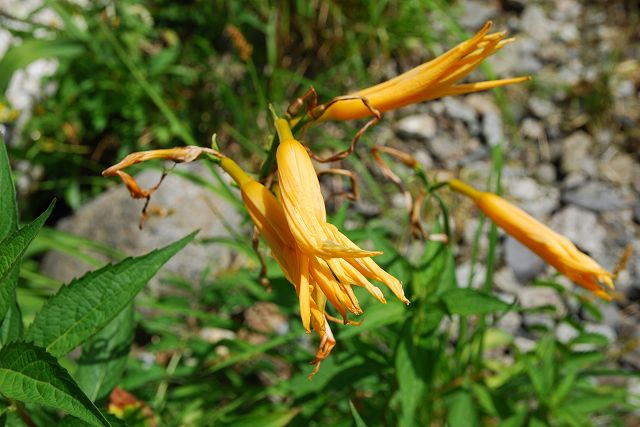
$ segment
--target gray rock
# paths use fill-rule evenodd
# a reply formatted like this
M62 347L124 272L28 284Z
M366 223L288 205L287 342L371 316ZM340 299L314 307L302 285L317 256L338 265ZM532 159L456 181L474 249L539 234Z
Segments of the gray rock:
M521 29L533 38L540 42L548 42L551 38L552 34L555 29L555 23L549 19L547 17L543 9L539 6L530 4L525 9L521 18Z
M435 119L431 116L427 114L417 114L415 115L407 116L397 122L397 131L400 136L408 138L414 138L424 140L432 139L436 134L437 130L437 124Z
M596 214L587 210L574 206L567 206L555 214L550 221L550 225L554 230L568 238L578 246L588 252L595 252L601 249L607 233L604 227L598 221Z
M545 137L545 132L544 125L540 121L530 118L525 118L521 125L521 132L524 137L534 140L543 140Z
M618 210L625 208L627 204L622 194L616 188L608 186L601 182L597 181L590 181L585 184L576 188L564 192L562 197L565 202L577 205L595 212L602 212Z
M483 115L482 129L482 133L486 141L489 146L496 146L504 141L503 124L502 119L499 113L494 111L488 111Z
M551 101L534 96L529 99L528 105L532 112L539 118L543 119L557 112L557 108L555 106Z
M545 287L522 287L518 292L517 296L520 303L524 308L538 308L546 306L550 306L555 307L556 315L561 317L565 314L566 309L558 293L553 289ZM529 315L525 314L525 319Z
M475 0L470 0L465 2L464 7L464 14L460 19L460 23L466 28L472 31L476 31L488 20L494 17L499 13L495 5L495 3Z
M514 344L519 351L523 353L527 353L532 351L534 350L536 346L536 342L530 339L521 336L517 336L514 340Z
M451 97L447 97L443 99L445 107L446 112L448 116L452 118L461 120L469 125L476 124L477 126L477 119L475 110L470 106L463 102L459 98Z
M522 319L519 313L511 311L507 313L499 319L496 325L497 328L506 332L512 335L516 335L522 324Z
M209 190L175 174L166 177L162 185L151 197L150 210L157 208L165 214L150 216L141 231L138 227L143 202L131 200L125 185L118 185L81 207L75 214L58 222L57 229L99 242L132 256L140 255L168 244L199 228L198 240L230 235L228 228L237 229L241 217L229 203ZM205 267L215 272L228 267L232 260L232 254L227 246L219 244L203 244L196 241L188 245L165 265L163 272L177 275L196 283ZM53 250L45 256L42 265L42 273L64 283L94 268L74 257ZM158 182L159 172L147 170L135 177L143 188L149 188ZM178 166L183 171L187 170L206 178L212 179L205 168L196 164ZM154 288L160 284L157 275L151 283ZM96 253L95 258L108 260Z
M551 164L547 163L543 163L538 166L537 175L540 182L548 185L555 184L556 178L557 180L557 175L555 167Z
M592 176L595 174L595 161L590 155L590 149L594 144L593 139L590 135L582 131L578 131L563 140L561 146L561 151L562 161L561 163L562 171L566 174L577 172Z
M517 294L520 290L522 288L522 284L519 283L513 272L513 270L507 267L504 267L495 272L494 277L494 284L497 289L504 292L511 294Z
M470 283L472 288L478 289L482 287L485 279L486 269L483 264L477 263L473 272L473 277L471 283L469 282L471 273L471 262L466 262L456 267L456 279L460 287L465 287Z
M577 337L579 335L579 331L574 328L573 326L566 322L562 322L556 327L555 332L555 336L558 341L564 344L566 344Z
M611 158L603 161L599 165L599 169L600 173L604 178L613 183L625 186L630 185L633 179L634 169L636 168L640 168L640 165L636 164L634 160L630 155L623 153L618 153Z
M525 284L531 281L544 271L546 267L546 263L539 257L512 237L510 236L506 238L505 247L505 256L507 265L510 267L518 281Z
M633 218L636 223L640 224L640 199L637 199L633 206Z

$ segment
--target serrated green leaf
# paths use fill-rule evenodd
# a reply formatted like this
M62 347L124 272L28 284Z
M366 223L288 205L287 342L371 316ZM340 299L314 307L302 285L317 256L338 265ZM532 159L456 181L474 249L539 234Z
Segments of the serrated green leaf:
M82 354L78 361L79 366L74 375L80 387L93 402L106 397L117 384L125 368L131 344L133 340L134 314L133 304L130 304L104 328L91 338L88 342L84 344Z
M448 414L447 412L448 425L452 427L471 427L479 425L478 422L478 416L476 407L472 397L467 391L460 391L453 395L448 405Z
M0 134L0 242L2 240L17 230L17 211L15 187L13 183L8 155L5 142Z
M27 339L44 348L55 357L61 357L83 343L102 328L130 303L137 294L166 262L194 238L195 232L165 247L140 257L126 259L116 265L109 265L89 273L65 286L46 302L34 320L26 335Z
M13 183L8 155L5 143L0 134L0 241L2 241L11 234L16 231L18 227L17 223L18 219L15 188ZM0 343L4 343L22 333L22 330L17 328L22 326L22 322L21 317L17 319L16 314L20 314L16 301L15 289L16 289L19 276L19 268L16 264L8 275L4 282L0 281L0 285L7 288L0 291L0 296L9 308L5 311L3 303L0 303Z
M110 424L90 400L85 396L66 370L60 366L57 360L43 349L27 342L13 342L4 347L0 352L0 393L8 398L23 402L39 404L62 410L83 420L94 426L110 426Z
M468 315L478 315L505 311L509 309L510 305L491 295L474 289L464 288L455 288L444 293L441 297L444 303L451 314Z
M0 60L0 93L5 93L13 73L18 70L25 67L35 60L55 57L60 58L64 57L68 58L80 54L83 50L82 45L76 42L60 39L29 39L24 41L19 45L10 47L5 54Z
M0 318L4 319L8 309L15 299L13 297L17 281L14 277L17 272L17 267L23 254L28 246L35 237L52 211L55 201L54 199L45 212L29 224L5 238L0 244Z
M0 344L6 344L22 337L24 328L22 318L22 313L15 299L10 306L0 327Z

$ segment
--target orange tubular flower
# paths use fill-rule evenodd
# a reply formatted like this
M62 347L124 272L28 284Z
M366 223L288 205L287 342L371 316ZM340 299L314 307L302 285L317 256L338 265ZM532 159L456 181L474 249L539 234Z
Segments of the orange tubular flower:
M306 283L316 283L346 322L346 310L359 315L362 311L350 285L362 286L381 302L386 302L380 289L371 284L368 279L378 280L386 285L402 302L409 303L398 280L379 267L370 257L381 253L363 250L345 236L334 226L326 222L326 211L317 176L309 155L301 143L294 139L287 120L277 119L276 126L280 141L276 156L277 160L281 201L286 221L300 251L309 257L309 264L300 263L301 269L300 276L311 275L311 280Z
M590 257L582 252L568 239L538 221L522 210L493 193L479 191L458 180L454 179L449 182L450 188L471 198L475 203L492 221L559 271L577 284L587 289L605 300L611 300L611 292L614 287L612 279L614 275L606 270Z
M326 109L320 108L318 120L350 120L372 116L372 111L359 98L366 98L371 107L381 112L405 106L409 104L426 101L450 95L456 95L480 91L529 80L529 76L506 79L463 84L456 84L474 70L483 60L514 40L513 38L505 39L505 32L489 34L492 23L488 21L475 36L436 58L390 80L369 88L348 95L346 99L326 104Z

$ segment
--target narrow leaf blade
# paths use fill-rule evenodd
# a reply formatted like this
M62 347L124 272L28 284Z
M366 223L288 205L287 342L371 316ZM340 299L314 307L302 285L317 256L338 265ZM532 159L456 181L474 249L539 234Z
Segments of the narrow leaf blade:
M476 315L507 311L510 307L510 305L486 293L477 290L466 288L457 288L446 292L441 297L447 308L451 314L468 315Z
M31 39L23 41L20 45L11 47L0 60L0 93L5 93L14 72L25 67L37 59L57 57L71 57L80 54L84 49L81 44L72 41L60 39Z

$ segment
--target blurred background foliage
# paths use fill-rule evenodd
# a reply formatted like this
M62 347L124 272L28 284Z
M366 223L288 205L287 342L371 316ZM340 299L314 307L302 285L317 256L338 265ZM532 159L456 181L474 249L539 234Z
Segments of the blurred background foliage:
M638 375L609 361L607 337L584 330L580 323L581 312L600 319L599 307L581 293L574 295L552 280L536 283L556 290L575 308L557 316L554 325L530 330L537 343L527 352L514 344L515 337L495 326L507 313L529 311L554 312L553 305L529 310L490 295L497 238L497 230L479 226L476 236L490 236L487 258L471 260L487 265L484 291L459 292L469 284L456 282L453 247L432 241L410 258L395 247L404 236L391 235L379 222L357 219L359 227L348 233L355 240L371 240L374 247L386 251L379 263L402 280L413 303L408 308L393 300L383 307L362 293L365 321L359 328L335 326L338 346L311 383L307 378L315 338L304 334L298 320L296 296L272 260L269 269L273 292L268 292L258 283L256 269L238 269L213 276L204 270L198 286L177 277L163 282L170 291L160 296L141 294L134 320L124 315L116 319L123 331L134 331L132 356L115 373L117 385L142 401L124 412L132 425L186 426L370 425L537 426L629 425L636 402L618 379ZM52 9L58 18L50 25L27 19L3 12L0 21L23 43L13 46L0 63L0 93L6 89L9 75L37 58L57 58L58 68L45 82L53 84L34 106L31 117L16 128L8 142L11 161L40 172L19 195L23 219L34 217L56 196L63 201L52 217L64 217L113 183L100 177L100 171L130 152L186 144L208 145L214 132L221 150L257 172L269 146L269 102L281 111L312 84L323 100L396 74L460 41L464 33L454 20L461 3L434 0L380 1L305 1L147 0L91 1L82 6L59 0L44 0L43 7ZM38 255L50 248L84 254L89 248L120 257L114 250L48 229L36 241L23 268L22 287L32 288L31 297L41 301L59 285L38 273ZM357 156L349 161L379 200L387 198ZM557 342L552 328L565 322L579 331L570 342ZM335 206L332 221L340 227L353 214L346 202ZM607 102L607 95L585 98L585 109L599 115ZM501 152L495 151L490 186L496 189L500 176ZM434 216L433 232L448 226L446 209ZM256 260L243 235L235 245L251 260ZM72 372L79 372L83 357L67 361ZM55 418L55 413L45 413L37 421L45 425ZM91 396L104 407L109 393ZM509 106L502 100L503 113L509 118Z

